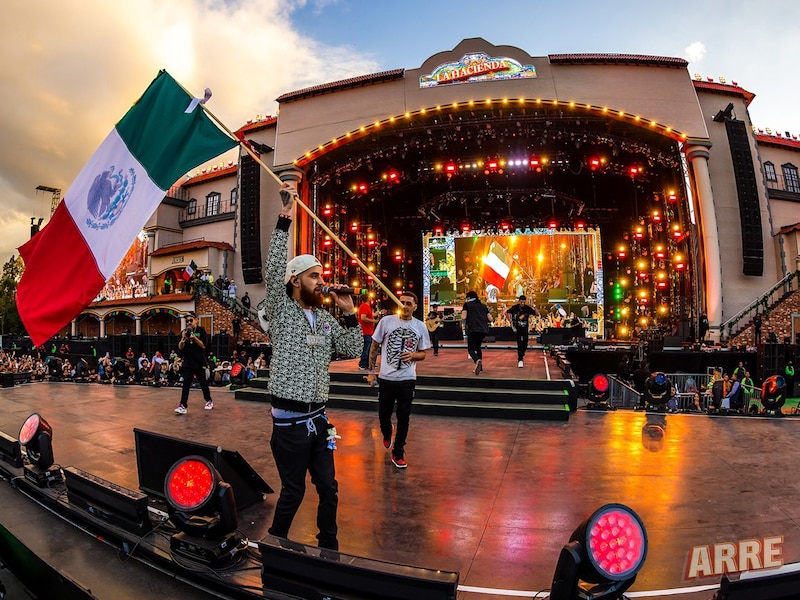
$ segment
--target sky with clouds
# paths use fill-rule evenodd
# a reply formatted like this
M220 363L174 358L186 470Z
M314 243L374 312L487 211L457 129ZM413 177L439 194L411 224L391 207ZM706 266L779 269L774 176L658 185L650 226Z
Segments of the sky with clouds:
M162 67L198 96L208 86L215 92L208 107L233 130L258 114L274 114L278 95L313 85L395 68L417 69L430 55L453 48L464 38L481 37L494 44L516 46L534 56L561 53L632 53L686 58L689 72L734 80L757 96L749 110L755 126L800 134L800 81L796 75L800 49L800 3L795 0L674 0L670 3L509 0L500 3L469 0L180 0L5 0L0 32L0 81L0 140L0 263L6 262L29 237L31 216L49 218L51 194L35 191L38 185L67 189L85 162Z

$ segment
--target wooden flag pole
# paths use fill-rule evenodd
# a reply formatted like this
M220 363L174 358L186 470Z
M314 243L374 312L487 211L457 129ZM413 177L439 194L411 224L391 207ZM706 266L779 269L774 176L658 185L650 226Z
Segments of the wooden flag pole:
M321 229L337 243L347 254L351 259L355 260L358 266L373 279L378 286L384 291L389 298L399 306L401 306L400 300L347 246L301 199L296 193L295 195L295 201ZM203 104L202 105L204 110L218 125L232 137L239 140L239 144L280 186L283 182L261 159L243 140L236 135L223 123Z

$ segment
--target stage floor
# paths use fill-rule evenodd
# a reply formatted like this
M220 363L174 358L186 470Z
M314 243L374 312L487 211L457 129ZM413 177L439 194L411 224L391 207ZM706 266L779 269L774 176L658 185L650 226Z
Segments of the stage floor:
M800 420L682 414L662 416L663 440L642 433L658 417L628 410L604 413L579 410L566 422L489 420L413 415L404 471L395 468L383 446L374 413L334 409L329 415L342 436L336 458L340 495L339 523L341 552L377 559L460 572L459 599L529 597L550 586L560 550L579 523L603 503L620 502L632 507L643 519L649 538L649 556L630 593L664 590L659 596L692 599L710 599L720 575L687 577L693 547L705 548L713 559L714 545L778 537L780 558L784 563L800 561L800 505L795 501L800 490L794 460L800 437ZM187 416L173 414L180 390L67 383L35 383L0 390L0 430L16 437L24 419L35 410L52 424L55 461L62 466L72 465L129 488L138 489L133 427L238 451L276 491L280 486L268 443L271 429L268 404L235 400L232 391L214 387L215 410L204 412L199 391L192 392ZM117 552L44 510L6 483L0 482L0 522L40 556L103 598L171 597L200 598L208 596L175 578L132 561L118 561ZM530 350L523 369L517 369L514 349L486 349L484 377L556 377L561 375L541 350ZM449 347L419 364L419 373L474 376L464 347ZM271 494L262 504L241 511L242 528L252 541L266 535L277 496ZM295 541L315 544L316 495L311 485L290 534ZM339 361L333 370L357 370L356 361Z

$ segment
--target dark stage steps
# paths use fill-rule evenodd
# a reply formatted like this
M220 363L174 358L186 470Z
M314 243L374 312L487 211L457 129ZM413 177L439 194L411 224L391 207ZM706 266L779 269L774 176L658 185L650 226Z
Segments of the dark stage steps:
M414 414L526 420L558 420L567 421L577 404L577 389L571 380L520 380L477 377L462 378L445 376L420 376L417 380L413 409ZM359 409L378 412L377 388L371 388L365 381L364 372L352 373L331 373L331 384L328 404L333 408ZM235 399L242 400L270 402L266 376L249 380L249 386L235 390Z

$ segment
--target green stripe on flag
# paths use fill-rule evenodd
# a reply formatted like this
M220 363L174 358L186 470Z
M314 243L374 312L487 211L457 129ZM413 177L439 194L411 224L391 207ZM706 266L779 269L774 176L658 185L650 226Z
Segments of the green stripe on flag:
M184 113L193 98L165 71L160 71L143 95L117 124L116 129L130 152L143 166L152 180L162 189L166 190L189 171L202 163L218 156L236 146L238 142L217 127L205 113L202 107L198 106L190 113Z

